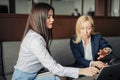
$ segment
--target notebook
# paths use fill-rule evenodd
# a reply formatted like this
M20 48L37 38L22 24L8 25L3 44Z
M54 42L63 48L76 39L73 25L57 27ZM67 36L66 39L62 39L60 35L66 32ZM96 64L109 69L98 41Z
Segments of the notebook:
M111 65L102 69L98 75L97 75L95 80L120 80L120 63L115 63L117 64Z

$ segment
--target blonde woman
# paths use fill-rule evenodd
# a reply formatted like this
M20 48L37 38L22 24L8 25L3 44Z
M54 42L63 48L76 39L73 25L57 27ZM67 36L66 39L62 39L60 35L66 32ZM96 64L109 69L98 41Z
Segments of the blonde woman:
M94 30L94 22L92 17L87 15L82 15L84 16L79 17L76 23L76 30L75 28L76 33L75 36L72 37L70 43L71 49L76 61L75 64L76 67L85 67L92 66L100 68L102 68L106 66L107 66L107 64L102 62L102 61L99 60L108 54L111 53L112 49L110 45L107 42L102 36L100 33L95 33Z

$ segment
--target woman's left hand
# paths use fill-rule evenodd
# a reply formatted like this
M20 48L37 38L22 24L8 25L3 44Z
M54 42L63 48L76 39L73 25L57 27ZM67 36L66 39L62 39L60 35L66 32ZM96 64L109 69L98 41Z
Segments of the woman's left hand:
M98 55L100 56L96 59L99 60L103 58L107 55L109 54L110 50L109 48L103 48L103 50L99 50Z

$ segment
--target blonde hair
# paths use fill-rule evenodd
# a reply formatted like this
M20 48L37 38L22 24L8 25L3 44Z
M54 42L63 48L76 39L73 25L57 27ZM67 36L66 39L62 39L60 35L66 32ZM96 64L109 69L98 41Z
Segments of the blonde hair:
M89 21L91 24L92 29L92 33L90 34L95 34L94 29L94 22L92 17L88 15L83 15L81 16L77 19L75 32L76 32L75 40L73 42L77 44L78 43L81 41L81 37L80 30L82 25L85 21Z

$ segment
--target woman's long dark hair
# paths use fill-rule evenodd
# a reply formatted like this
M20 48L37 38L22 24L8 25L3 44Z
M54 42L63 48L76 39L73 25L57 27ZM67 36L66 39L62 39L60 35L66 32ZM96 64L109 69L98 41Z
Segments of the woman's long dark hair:
M34 4L30 13L28 17L27 24L26 22L26 26L23 37L24 37L29 30L30 29L34 30L36 32L42 36L43 36L43 37L45 40L47 44L47 46L46 46L49 52L49 47L48 49L49 43L50 38L52 41L52 29L48 29L46 25L46 21L48 17L48 13L50 9L52 9L54 14L54 10L52 6L46 3L37 3L35 4Z

